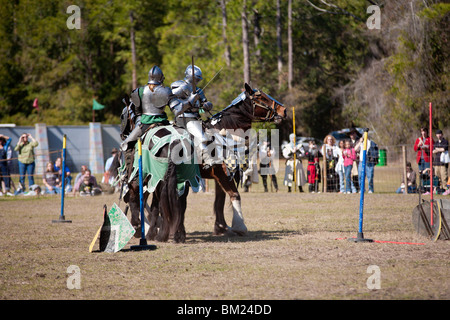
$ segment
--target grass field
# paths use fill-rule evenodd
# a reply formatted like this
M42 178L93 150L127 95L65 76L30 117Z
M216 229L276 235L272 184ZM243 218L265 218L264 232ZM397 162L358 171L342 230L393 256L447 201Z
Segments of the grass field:
M412 223L412 211L418 202L417 195L404 195L376 193L365 195L364 218L364 236L375 240L419 243L424 244L353 243L344 239L357 236L360 195L287 193L285 186L277 193L262 193L261 182L248 193L242 193L242 206L249 233L245 237L212 236L213 222L212 207L214 196L213 192L189 194L186 221L187 240L185 244L157 243L156 251L132 252L127 250L130 245L138 244L139 239L133 238L121 253L88 252L88 247L103 219L103 204L111 207L114 202L118 203L118 193L87 198L65 197L65 214L71 224L57 224L50 222L59 217L61 202L59 196L23 197L1 197L0 202L0 218L2 229L0 236L0 299L64 299L161 299L176 300L273 299L278 300L307 299L389 299L450 299L450 241L434 242L417 234ZM72 265L79 266L81 289L68 289L67 282L71 274L67 270ZM378 266L380 283L379 289L370 288L372 272L369 266ZM231 225L231 208L227 205L227 222Z

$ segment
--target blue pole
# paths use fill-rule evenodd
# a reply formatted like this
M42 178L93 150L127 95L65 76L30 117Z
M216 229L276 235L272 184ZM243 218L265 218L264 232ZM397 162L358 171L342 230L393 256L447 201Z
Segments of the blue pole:
M66 135L64 135L63 138L63 155L61 173L62 184L61 197L61 219L65 218L64 217L64 199L65 191L64 193L65 187L65 171L66 151Z
M155 250L156 246L152 245L148 245L145 236L145 228L144 205L143 182L142 156L142 145L141 138L138 138L138 150L139 158L138 162L139 172L139 194L140 206L141 228L141 237L139 245L131 246L130 249L139 251L140 250Z
M365 239L363 233L363 217L364 201L365 185L366 163L367 145L368 133L368 129L364 129L364 135L362 155L361 171L360 184L360 197L359 220L359 224L358 233L356 238L350 238L349 241L360 242L374 242L370 239Z
M363 217L364 201L365 183L366 165L367 143L367 132L364 132L364 137L362 159L361 179L359 180L363 183L360 183L360 199L359 218L359 234L363 235Z
M139 169L139 192L140 206L141 226L141 239L145 239L145 231L144 212L144 208L143 191L143 187L142 158L142 143L140 138L138 139L138 143L139 163L138 161Z

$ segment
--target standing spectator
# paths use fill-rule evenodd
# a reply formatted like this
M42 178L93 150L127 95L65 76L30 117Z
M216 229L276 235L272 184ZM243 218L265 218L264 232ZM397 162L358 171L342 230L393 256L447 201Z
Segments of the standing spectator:
M358 158L359 153L355 150L356 154L356 160L354 161L351 173L351 185L352 193L354 193L358 192L360 188L359 183L358 169L359 161L359 156ZM349 133L350 141L351 141L351 145L354 149L361 136L363 136L354 128L352 128Z
M7 195L14 195L10 191L11 184L10 173L8 162L8 150L10 150L10 144L12 140L11 138L5 135L0 134L0 180L2 184L1 188L1 192ZM2 188L4 183L4 189Z
M53 163L49 162L46 167L46 169L44 173L43 174L43 183L45 187L45 193L48 194L60 194L61 192L61 184L62 182L61 177L57 171L55 171Z
M441 189L445 189L448 178L448 163L445 163L445 157L441 157L441 155L445 155L446 151L448 156L448 142L443 136L443 132L439 129L435 132L437 139L433 146L433 165L435 168L436 176L438 176L441 185Z
M366 159L366 166L365 177L367 177L369 190L368 193L374 193L374 181L373 183L374 175L374 169L376 164L378 164L379 152L377 144L368 138L367 140ZM359 152L359 158L358 173L360 190L361 190L361 186L366 182L362 180L362 173L361 175L362 170L363 160L363 147L364 139L361 137L355 147L355 152Z
M345 148L343 152L344 165L344 169L346 181L346 193L348 194L352 193L351 186L351 173L353 165L353 163L356 159L356 154L355 150L352 146L352 144L350 140L346 140L345 143Z
M418 164L419 170L419 174L427 168L430 168L430 142L431 140L429 136L428 138L428 129L424 127L420 128L421 135L420 137L416 139L414 146L414 151L417 152L416 160Z
M339 193L345 193L345 179L344 164L344 160L342 155L344 148L344 140L340 140L338 144L338 150L337 148L338 156L338 160L336 164L336 169L335 169L339 177Z
M407 187L407 193L415 193L417 188L416 183L416 175L412 167L410 162L407 162L406 166L407 186L406 186L405 186L404 179L402 181L401 186L397 189L396 193L404 193L405 189Z
M112 185L115 179L117 172L116 173L116 174L112 174L111 170L111 165L112 165L115 158L118 158L118 150L117 148L113 148L111 153L111 157L106 160L105 165L105 172L102 178L102 183L108 184Z
M19 192L23 192L25 189L25 172L28 176L29 188L34 184L35 158L34 149L40 144L28 133L23 133L19 139L19 141L14 150L18 152L18 158L20 179L19 180Z
M338 147L334 144L336 144L336 139L331 135L327 135L324 140L323 150L322 152L326 159L326 166L325 170L327 182L327 192L338 192L338 176L335 169L336 164L339 156L338 151Z
M309 142L308 152L307 150L306 155L308 160L307 173L307 177L309 185L309 192L311 193L318 192L318 185L321 178L320 173L320 167L319 160L320 154L315 142L312 138Z
M72 178L70 170L66 165L64 170L64 174L63 176L62 169L62 158L58 157L55 162L54 169L61 177L65 176L65 180L64 183L66 192L70 192L72 191L72 187L71 182L72 182Z
M272 162L275 156L275 149L271 148L267 141L264 141L260 149L259 155L260 159L260 172L263 182L264 192L268 192L267 181L267 175L271 175L271 181L275 188L275 192L278 192L278 186L277 182L275 169Z
M298 186L300 192L303 192L303 186L306 182L303 166L301 161L301 157L305 155L304 147L301 144L297 145L295 143L295 136L292 132L289 137L290 141L289 143L282 146L282 152L283 156L286 160L286 164L284 181L284 185L288 186L288 192L291 192L291 188L293 183L294 177L294 153L296 157L295 166L295 177L297 186L294 186L294 188Z

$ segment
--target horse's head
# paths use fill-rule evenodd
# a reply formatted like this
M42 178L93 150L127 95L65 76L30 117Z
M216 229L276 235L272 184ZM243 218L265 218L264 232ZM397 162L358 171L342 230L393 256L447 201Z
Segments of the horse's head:
M258 89L253 89L245 82L245 90L252 102L253 110L253 115L257 120L264 121L272 121L277 124L286 118L286 109L283 104L279 102L273 98L269 95Z

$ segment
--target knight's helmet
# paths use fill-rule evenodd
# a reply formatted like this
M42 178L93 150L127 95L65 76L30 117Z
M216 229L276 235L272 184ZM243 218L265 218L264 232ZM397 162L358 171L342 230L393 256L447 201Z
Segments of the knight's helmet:
M202 76L202 72L200 68L194 65L194 71L195 83L197 84L203 79ZM192 83L192 65L190 65L186 68L185 75L185 80L190 83Z
M153 66L150 70L148 74L148 83L146 84L152 84L159 85L163 83L165 78L161 69L157 66Z

